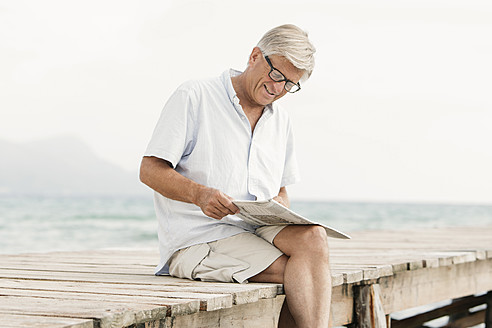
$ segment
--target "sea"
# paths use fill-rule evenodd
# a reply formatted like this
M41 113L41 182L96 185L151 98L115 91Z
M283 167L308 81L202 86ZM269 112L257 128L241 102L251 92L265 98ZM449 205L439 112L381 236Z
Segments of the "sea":
M66 196L62 197L46 196L0 196L0 253L8 253L12 254L29 252L68 251L92 249L123 249L128 248L157 249L157 224L151 195L147 196ZM364 230L399 230L419 228L492 225L492 205L450 204L422 204L314 201L300 201L292 200L291 207L294 211L311 220L326 224L344 232Z
M61 197L28 195L30 196L0 196L0 254L11 254L56 251L73 251L93 249L158 249L157 226L152 197L106 196L67 196ZM292 200L291 207L294 211L311 220L325 224L347 233L363 230L395 230L465 226L477 226L492 225L492 205L452 204L413 204L397 203L306 201ZM407 310L392 314L392 317L400 319L449 304L451 300L441 302ZM441 327L448 321L445 317L426 324L430 327ZM483 323L474 328L484 328Z

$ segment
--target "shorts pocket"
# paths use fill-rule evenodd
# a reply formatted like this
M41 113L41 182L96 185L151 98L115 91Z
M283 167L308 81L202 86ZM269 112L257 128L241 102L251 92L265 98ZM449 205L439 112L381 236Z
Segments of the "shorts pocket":
M214 252L211 249L208 254L195 268L192 273L193 279L199 279L203 281L235 282L234 277L235 274L248 269L250 267L249 263L243 261L224 254Z
M209 254L210 248L208 244L199 244L192 246L176 251L172 256L168 262L169 264L169 271L170 275L175 277L182 278L193 279L192 273L196 266Z

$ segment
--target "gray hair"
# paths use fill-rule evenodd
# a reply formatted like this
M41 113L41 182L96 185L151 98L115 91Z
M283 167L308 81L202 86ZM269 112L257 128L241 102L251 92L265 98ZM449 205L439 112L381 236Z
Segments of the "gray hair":
M311 75L314 68L314 54L316 50L315 48L308 38L308 33L296 26L291 24L286 24L274 28L267 32L260 40L257 45L265 56L276 55L284 57L292 63L297 68L305 72L301 80L303 81L307 80Z

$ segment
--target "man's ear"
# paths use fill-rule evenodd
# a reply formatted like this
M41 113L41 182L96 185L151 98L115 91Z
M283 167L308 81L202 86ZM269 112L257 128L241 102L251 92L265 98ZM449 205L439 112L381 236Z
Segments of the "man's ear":
M254 64L258 59L260 59L263 55L259 47L254 47L251 53L249 58L248 65Z

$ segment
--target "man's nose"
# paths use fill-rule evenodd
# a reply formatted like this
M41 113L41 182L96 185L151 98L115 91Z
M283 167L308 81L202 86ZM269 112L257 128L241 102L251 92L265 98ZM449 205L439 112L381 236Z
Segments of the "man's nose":
M285 82L281 81L283 82L274 82L273 84L274 88L274 92L275 94L279 94L283 92Z

